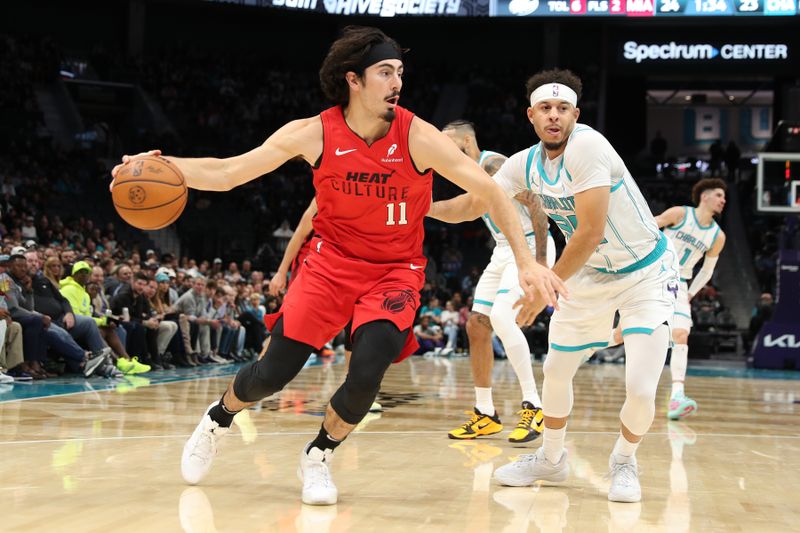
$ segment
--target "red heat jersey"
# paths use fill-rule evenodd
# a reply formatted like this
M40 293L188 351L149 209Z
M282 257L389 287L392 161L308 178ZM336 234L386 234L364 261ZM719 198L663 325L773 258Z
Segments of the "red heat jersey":
M352 131L346 123L340 105L321 112L324 136L321 163L313 172L318 213L313 222L314 230L325 242L329 242L347 256L376 263L407 262L423 263L422 245L424 237L423 220L430 207L432 190L432 172L419 173L412 162L408 147L409 130L414 114L397 105L396 115L387 134L370 145Z

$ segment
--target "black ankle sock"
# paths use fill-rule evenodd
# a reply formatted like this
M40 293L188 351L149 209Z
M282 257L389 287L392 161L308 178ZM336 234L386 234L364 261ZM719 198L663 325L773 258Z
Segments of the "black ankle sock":
M232 412L225 408L223 401L224 397L224 393L218 404L213 407L209 410L208 414L212 420L218 423L220 427L230 427L237 412Z
M344 439L340 440L336 440L328 434L323 425L321 428L319 433L315 439L309 444L306 450L307 451L314 447L316 447L323 451L327 449L334 450Z

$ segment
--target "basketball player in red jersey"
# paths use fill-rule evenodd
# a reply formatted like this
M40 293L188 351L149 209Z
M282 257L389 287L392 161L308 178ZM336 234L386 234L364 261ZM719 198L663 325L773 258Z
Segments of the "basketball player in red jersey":
M375 28L349 27L332 45L319 72L323 92L336 105L315 117L289 122L252 151L230 158L168 158L181 169L189 187L204 190L226 191L272 171L298 155L312 165L318 210L310 252L298 278L291 284L280 312L270 317L272 340L264 358L242 368L221 399L211 404L185 446L181 466L184 480L196 485L209 472L220 439L226 434L236 413L283 388L301 370L309 354L333 337L352 319L353 353L348 375L330 401L320 432L301 452L299 472L303 481L302 500L305 504L335 504L339 495L328 471L333 452L370 409L388 365L411 354L417 346L411 329L424 279L423 220L431 204L432 169L470 193L482 213L487 211L509 240L517 262L521 286L532 301L536 291L546 304L556 305L556 293L567 293L562 281L548 269L537 264L528 249L518 218L504 193L473 160L464 155L444 134L398 105L403 71L400 45ZM522 324L532 320L538 310L529 304L520 314Z

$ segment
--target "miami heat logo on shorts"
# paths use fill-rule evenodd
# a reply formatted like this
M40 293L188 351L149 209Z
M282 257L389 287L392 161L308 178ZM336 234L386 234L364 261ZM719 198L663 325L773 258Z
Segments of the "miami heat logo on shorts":
M381 308L395 314L402 312L409 303L415 309L415 302L413 293L409 290L392 290L384 293L385 299Z

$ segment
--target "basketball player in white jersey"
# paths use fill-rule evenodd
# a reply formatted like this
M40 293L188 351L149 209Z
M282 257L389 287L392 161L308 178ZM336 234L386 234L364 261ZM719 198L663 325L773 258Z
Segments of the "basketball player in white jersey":
M493 328L504 345L508 359L516 374L522 390L522 399L519 422L507 439L513 443L529 442L539 437L543 428L541 401L533 375L530 351L527 340L515 320L518 312L512 307L522 294L517 281L517 269L507 240L487 212L481 215L496 243L490 263L484 271L475 289L472 312L467 323L472 373L475 386L476 402L469 421L448 433L450 439L471 439L500 432L503 426L494 406L491 387L493 362L492 333ZM538 262L551 268L555 260L555 244L548 231L547 219L539 204L539 197L529 191L524 191L514 197L513 203L518 212L528 243ZM479 150L474 125L467 121L459 120L446 125L442 131L451 138L464 153L477 162L491 177L507 158L496 152ZM449 223L444 217L439 219Z
M684 386L688 357L688 336L692 326L690 301L711 279L720 254L725 244L726 236L714 219L723 212L726 201L726 182L717 178L709 178L698 181L692 189L692 199L697 207L685 206L673 206L656 217L656 221L673 243L678 258L681 278L673 324L673 345L670 365L672 380L672 389L667 415L669 419L675 420L689 416L697 410L697 403L685 395ZM703 264L697 275L693 275L694 267L703 258ZM689 279L692 284L687 286Z
M620 413L621 430L609 459L611 485L608 496L610 501L637 502L642 498L635 453L654 418L656 392L671 335L671 325L678 288L677 261L672 243L659 230L649 208L619 155L603 135L578 122L579 110L577 104L582 86L580 79L569 71L556 69L537 73L526 82L530 105L526 114L541 142L510 157L493 178L512 196L529 189L541 195L543 208L564 234L568 242L553 270L565 280L571 296L554 313L550 322L548 354L544 366L543 404L544 422L543 446L533 455L525 455L495 471L495 477L502 485L527 486L539 481L565 481L570 473L564 444L567 422L573 403L572 379L579 366L593 351L606 346L616 310L620 313L626 352L626 397ZM542 301L524 305L519 317L523 320L545 308ZM465 210L471 202L457 198L447 207Z

